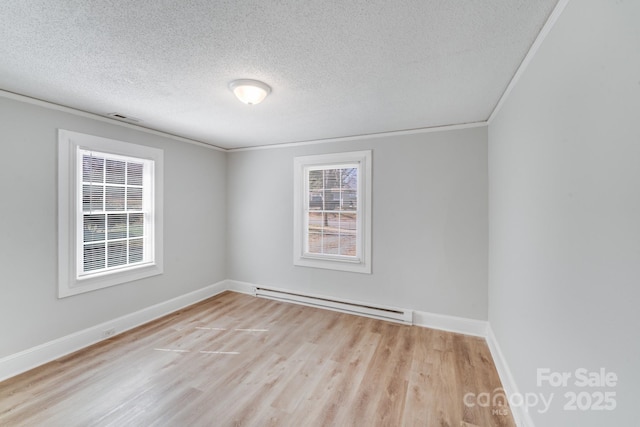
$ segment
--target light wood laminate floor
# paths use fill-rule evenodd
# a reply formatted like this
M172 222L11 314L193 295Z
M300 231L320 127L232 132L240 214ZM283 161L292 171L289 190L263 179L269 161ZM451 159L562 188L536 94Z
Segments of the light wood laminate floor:
M510 415L492 414L493 407L467 407L463 400L466 393L491 393L501 386L485 340L481 338L409 326L227 292L8 380L0 383L0 426L350 426L515 426Z

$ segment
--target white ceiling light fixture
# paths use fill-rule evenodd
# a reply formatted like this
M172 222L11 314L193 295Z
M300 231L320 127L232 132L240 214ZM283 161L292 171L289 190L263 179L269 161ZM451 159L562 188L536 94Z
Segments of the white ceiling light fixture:
M262 102L271 91L271 88L266 84L260 81L248 79L233 80L229 85L229 87L240 101L249 105L254 105Z

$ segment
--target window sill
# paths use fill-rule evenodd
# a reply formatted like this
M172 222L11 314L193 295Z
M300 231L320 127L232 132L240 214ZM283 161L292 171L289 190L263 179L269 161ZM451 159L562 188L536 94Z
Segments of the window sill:
M296 266L317 268L367 274L371 274L371 266L364 263L360 260L340 260L328 258L310 257L303 256L294 260L294 265Z
M122 271L111 272L78 279L71 279L62 282L68 285L59 286L58 298L62 298L83 293L121 284L127 283L149 277L162 274L163 272L161 267L155 264L147 264L149 265L138 266L134 268L123 269Z

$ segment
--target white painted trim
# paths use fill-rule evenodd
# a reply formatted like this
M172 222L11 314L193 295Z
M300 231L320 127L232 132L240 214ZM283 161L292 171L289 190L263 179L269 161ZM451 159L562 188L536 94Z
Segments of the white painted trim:
M293 264L296 266L329 269L367 274L371 274L372 244L372 149L363 151L345 152L294 157L293 162L294 177L293 188ZM341 164L350 167L357 163L358 171L357 207L358 217L356 230L357 244L357 257L349 259L342 259L325 255L306 254L305 242L309 228L307 215L308 191L307 168L315 167L326 168L334 168Z
M432 127L393 131L358 135L303 141L255 146L251 147L231 148L225 151L232 152L253 151L258 150L287 148L328 143L354 141L377 138L419 134L437 132L456 130L480 127L487 127L487 121L477 122L437 126Z
M489 126L518 82L545 39L551 31L560 16L570 0L559 0L522 61L493 110L486 121L446 125L423 128L401 130L330 138L255 146L251 147L225 148L145 127L138 124L132 124L57 104L11 92L0 90L0 97L8 98L35 105L105 122L156 135L225 152L236 152L297 147L310 145L361 140L406 135L410 135L464 129Z
M549 16L529 50L518 68L486 122L489 126L502 107L504 103L524 73L529 64L540 48L544 40L551 31L566 6L569 2L569 0L559 0L555 7Z
M312 140L272 144L249 147L231 148L226 148L153 129L139 124L128 123L111 118L42 100L0 89L0 97L14 100L34 105L112 124L139 131L163 137L204 147L223 152L235 152L294 147L327 143L336 142L354 141L358 140L437 132L488 126L486 121L438 126L358 135Z
M255 295L257 285L247 282L227 279L226 282L227 285L226 290L228 290L240 293L251 295Z
M227 149L199 141L160 131L143 126L140 124L133 124L124 122L108 117L102 116L62 105L15 93L3 90L0 90L0 97L14 100L38 106L71 114L78 116L100 121L143 132L175 140L175 141L184 142L223 152L229 151Z
M482 337L486 339L488 326L488 321L479 320L420 311L414 311L413 321L413 325L463 334Z
M103 323L48 342L0 359L0 381L14 376L61 357L106 339L103 332L110 329L114 329L116 335L198 302L216 295L231 288L228 280L224 280L214 284L160 303Z
M58 297L62 298L107 287L126 283L163 273L163 221L164 151L160 149L82 133L59 129L58 156ZM152 221L145 221L148 228L144 250L148 258L146 264L79 278L81 261L78 252L82 246L82 221L79 206L82 197L81 174L82 163L80 149L93 150L109 155L119 155L136 158L143 162L148 161L153 163L145 178L145 202L151 206Z
M517 385L513 377L490 324L487 324L487 331L486 340L506 396L509 397L519 393ZM511 407L511 412L515 422L518 427L535 427L529 413L523 405L516 407Z

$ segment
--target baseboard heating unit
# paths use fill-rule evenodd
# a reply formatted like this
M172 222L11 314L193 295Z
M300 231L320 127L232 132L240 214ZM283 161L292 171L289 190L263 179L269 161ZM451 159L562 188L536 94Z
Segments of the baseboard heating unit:
M390 321L406 324L413 325L413 311L391 307L378 306L369 304L337 299L329 297L297 293L289 291L275 289L271 288L255 287L254 292L255 296L281 301L294 303L336 311Z

